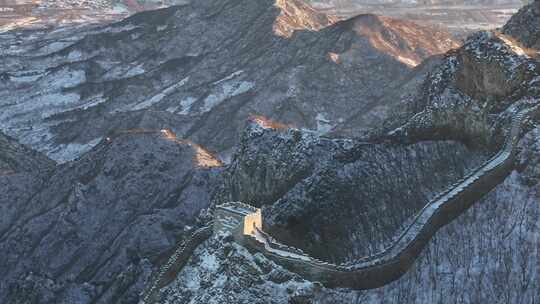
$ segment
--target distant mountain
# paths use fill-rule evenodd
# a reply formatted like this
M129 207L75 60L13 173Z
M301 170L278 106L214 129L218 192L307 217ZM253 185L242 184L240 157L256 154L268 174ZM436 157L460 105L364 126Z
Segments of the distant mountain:
M43 28L70 25L97 23L107 23L120 20L134 13L143 11L188 3L189 0L90 0L5 0L0 2L0 32L4 32L13 29L39 29Z
M366 14L349 20L340 21L320 13L300 1L264 0L257 3L246 1L225 1L221 4L204 1L138 14L119 23L58 31L38 31L31 36L9 33L2 35L3 54L0 63L1 128L10 135L60 161L76 158L101 141L108 133L120 128L172 129L180 137L189 138L227 157L238 138L247 118L253 115L263 115L290 124L324 133L333 126L349 117L352 108L369 112L383 93L378 87L391 87L408 75L424 59L444 52L459 45L448 33L409 22Z
M99 0L95 1L81 0L41 0L40 7L44 8L65 9L101 9L122 8L127 10L133 12L160 7L186 3L186 0Z
M311 0L311 2L316 3L335 5L348 5L352 4L373 5L397 5L401 4L410 5L473 5L480 4L484 5L505 4L521 4L525 3L521 0L331 0L327 1L317 0Z
M315 1L310 2L320 10L325 11L343 18L348 18L359 14L370 13L400 19L412 21L425 26L434 27L440 27L450 32L461 40L465 39L469 35L477 31L495 29L504 25L508 20L527 1L404 1L357 1L351 0Z

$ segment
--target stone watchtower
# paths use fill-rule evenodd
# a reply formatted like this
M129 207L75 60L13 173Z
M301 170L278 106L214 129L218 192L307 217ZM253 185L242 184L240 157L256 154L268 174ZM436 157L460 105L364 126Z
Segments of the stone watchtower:
M262 229L262 217L261 210L252 206L238 202L231 202L216 207L215 216L214 227L213 229L215 233L228 232L232 234L236 242L240 244L245 244L245 236L254 235L256 229Z

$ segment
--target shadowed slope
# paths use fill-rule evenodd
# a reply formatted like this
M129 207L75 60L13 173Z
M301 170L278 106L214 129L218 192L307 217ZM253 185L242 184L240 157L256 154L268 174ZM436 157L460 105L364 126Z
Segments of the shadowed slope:
M40 298L40 303L56 303L63 302L90 303L98 301L113 303L122 298L129 302L137 300L144 281L151 271L153 263L160 261L191 228L196 222L195 217L209 205L214 180L220 169L216 167L211 168L199 162L200 147L170 139L159 131L127 130L109 136L89 152L75 161L59 166L48 180L46 186L37 190L27 203L14 206L18 215L0 235L0 251L4 254L0 266L4 277L0 282L0 302L30 301L34 297ZM29 273L33 274L28 284Z

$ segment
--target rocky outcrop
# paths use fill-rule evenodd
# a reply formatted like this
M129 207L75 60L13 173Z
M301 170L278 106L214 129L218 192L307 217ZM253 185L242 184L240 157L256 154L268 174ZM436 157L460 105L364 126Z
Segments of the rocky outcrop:
M538 69L537 64L530 54L510 37L500 33L494 32L482 32L471 37L457 55L458 67L456 78L456 87L469 96L477 100L487 100L491 101L490 107L493 109L496 105L494 103L507 98L517 92L522 84L527 83L534 77Z
M526 47L533 48L540 51L540 4L537 0L533 3L524 7L510 19L508 23L503 27L502 32L515 38Z

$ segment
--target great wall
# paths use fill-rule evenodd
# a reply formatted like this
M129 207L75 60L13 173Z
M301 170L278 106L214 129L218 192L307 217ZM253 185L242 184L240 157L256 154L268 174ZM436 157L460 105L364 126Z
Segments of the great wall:
M495 155L457 182L450 186L425 205L417 214L412 223L404 230L393 244L381 252L346 264L332 264L311 257L300 250L281 244L263 231L261 210L242 203L234 202L217 206L214 215L214 221L194 232L185 242L178 246L175 252L151 279L141 301L146 304L153 303L160 289L172 281L187 262L195 249L213 234L231 233L236 242L254 251L260 252L270 259L308 280L320 282L326 286L357 289L368 289L380 287L400 278L412 265L423 249L438 230L456 218L503 181L513 171L517 152L517 146L524 122L534 115L540 115L540 104L524 110L513 109L514 114L502 149Z

